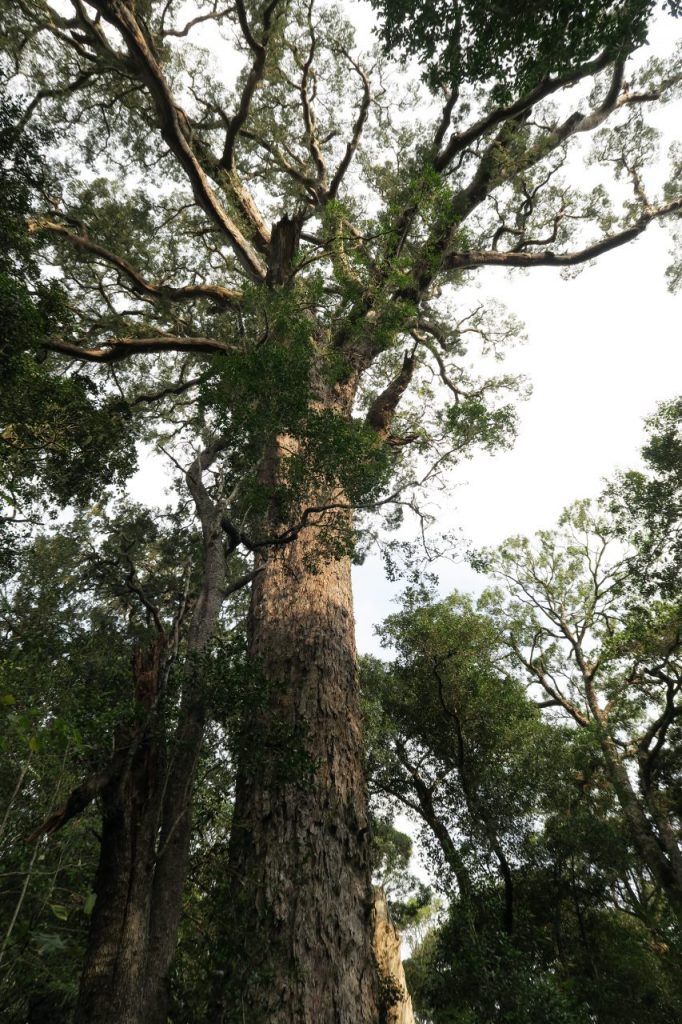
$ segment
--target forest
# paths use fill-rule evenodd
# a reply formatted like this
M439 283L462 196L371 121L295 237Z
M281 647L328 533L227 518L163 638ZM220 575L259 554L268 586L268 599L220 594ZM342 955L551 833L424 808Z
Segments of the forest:
M542 300L543 275L572 275L623 252L636 265L644 235L656 231L671 249L664 281L673 294L682 286L682 139L669 136L682 95L682 42L660 54L648 38L680 38L679 0L518 1L402 0L0 0L0 1018L8 1024L651 1024L682 1020L682 397L667 393L648 409L642 448L544 525L486 547L457 540L457 491L472 459L512 450L534 373L503 366L525 327L497 296L495 281L525 272ZM376 652L358 654L351 571L373 558L402 595L393 610L377 606ZM443 559L466 561L477 588L445 593L437 578ZM510 534L500 494L499 536Z

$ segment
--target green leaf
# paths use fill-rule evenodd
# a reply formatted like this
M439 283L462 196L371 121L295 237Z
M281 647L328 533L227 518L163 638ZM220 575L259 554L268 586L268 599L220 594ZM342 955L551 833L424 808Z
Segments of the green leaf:
M96 893L92 892L89 892L85 900L83 908L83 913L88 916L92 914L97 898Z
M57 904L51 904L50 909L53 915L59 920L63 921L67 921L69 916L68 910L65 906Z

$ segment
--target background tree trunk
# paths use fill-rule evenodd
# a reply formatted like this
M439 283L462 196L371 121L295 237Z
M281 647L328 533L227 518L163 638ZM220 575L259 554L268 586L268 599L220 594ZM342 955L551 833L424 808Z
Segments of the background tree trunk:
M137 700L150 717L141 737L132 732L117 743L123 752L130 746L130 755L102 792L103 813L100 857L95 884L97 898L93 911L76 1012L76 1024L137 1024L144 990L151 895L156 853L156 841L162 806L164 782L164 749L157 716L151 708L157 696L162 667L162 644L157 641L144 654L136 653L133 666Z
M374 892L374 947L377 964L380 975L380 1001L384 1024L415 1024L411 1000L408 990L401 955L401 940L399 930L390 918L386 897L382 889L376 888Z
M309 528L288 546L270 556L253 586L250 625L250 649L255 670L262 675L266 707L253 715L242 736L229 864L234 900L229 939L236 956L227 967L220 1020L258 1024L374 1024L378 1021L376 969L372 949L372 897L369 860L369 829L358 699L350 559L320 556L315 528Z
M141 741L133 737L134 753L103 793L103 834L96 886L97 895L79 993L76 1024L166 1024L170 992L169 978L176 948L192 831L192 798L196 764L201 752L207 712L207 700L196 659L202 655L215 632L226 593L226 566L220 511L202 484L202 473L214 460L217 448L202 452L186 475L202 526L204 557L202 584L189 628L181 701L174 741L166 757L167 738L157 711L164 669L165 641L160 637L145 657L137 655L134 664L136 702L151 718Z

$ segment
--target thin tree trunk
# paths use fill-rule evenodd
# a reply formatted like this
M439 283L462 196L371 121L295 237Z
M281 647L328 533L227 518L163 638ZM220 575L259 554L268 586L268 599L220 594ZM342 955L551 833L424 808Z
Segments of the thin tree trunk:
M183 709L176 739L174 761L167 780L157 858L151 894L149 933L144 991L144 1012L140 1015L144 1024L166 1024L170 997L170 974L176 949L178 929L181 920L183 891L187 875L192 829L192 799L196 764L201 752L205 720L205 710L201 702L194 702Z
M678 877L675 867L659 838L655 833L638 796L634 790L618 751L604 725L599 721L599 741L605 760L607 773L613 785L635 846L640 856L667 898L669 905L680 922L682 922L682 878Z
M253 587L250 624L250 650L254 667L261 675L267 706L253 717L241 739L241 755L229 861L234 899L229 935L235 958L227 967L220 1021L260 1024L378 1024L376 969L372 949L372 893L370 881L368 808L363 768L349 557L321 557L314 529L307 529L288 547L269 557Z
M152 882L155 864L156 840L161 811L164 776L163 749L156 716L151 715L142 738L132 735L126 738L132 751L130 760L102 791L103 813L100 857L95 885L96 901L92 917L76 1012L76 1024L138 1024L145 971ZM136 655L134 669L137 696L147 695L148 711L156 698L162 665L161 643L157 641L144 655Z
M131 758L103 792L103 834L96 886L97 894L80 988L76 1024L166 1024L169 999L169 977L176 946L190 847L192 820L192 793L196 764L201 752L207 709L197 662L213 635L226 593L226 570L220 511L202 484L202 472L210 465L220 448L219 443L199 455L186 477L202 525L204 552L202 588L193 611L187 642L187 661L177 728L169 757L165 756L166 737L153 710L157 705L163 673L161 637L153 649L154 663L146 664L138 657L135 668L137 702L150 710L151 723L141 740L134 738Z
M187 875L192 832L193 792L197 762L201 754L207 711L207 702L196 661L206 649L215 631L225 594L226 570L220 518L197 477L191 485L202 523L204 538L205 563L203 586L192 619L187 643L188 661L171 763L168 768L151 902L147 966L142 1018L144 1024L166 1024L170 997L170 974L175 954L182 911L182 896Z

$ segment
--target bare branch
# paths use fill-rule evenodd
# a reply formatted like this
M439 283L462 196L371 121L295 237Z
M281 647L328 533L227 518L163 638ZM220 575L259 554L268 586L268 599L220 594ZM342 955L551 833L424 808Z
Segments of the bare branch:
M117 270L125 276L137 294L173 301L192 301L198 299L208 299L223 307L235 307L241 299L241 292L217 285L205 284L178 286L165 285L147 281L128 261L88 238L84 230L80 234L70 230L65 225L46 220L33 220L28 222L29 233L48 233L61 237L77 248L90 253Z
M336 198L340 185L350 165L359 144L369 111L371 102L371 94L369 77L363 68L346 52L345 55L356 72L361 77L363 88L363 95L355 122L351 139L347 144L346 151L340 163L324 196L325 201Z
M523 267L528 268L535 266L574 266L586 262L633 240L643 233L651 222L678 214L682 211L682 200L674 200L664 206L643 212L635 225L607 237L580 250L564 253L550 251L536 252L500 252L493 250L477 250L451 253L446 256L443 265L446 270L471 269L482 266Z
M192 28L199 24L208 21L219 21L228 16L231 12L231 8L227 7L220 10L201 15L196 16L188 21L181 29L163 29L161 33L162 37L172 36L175 37L183 37L188 35Z
M108 363L119 361L135 355L163 352L189 352L199 354L214 354L235 351L237 347L214 339L200 337L162 336L149 338L119 338L111 339L98 348L85 348L57 338L50 338L42 344L45 349L69 356L85 362Z

